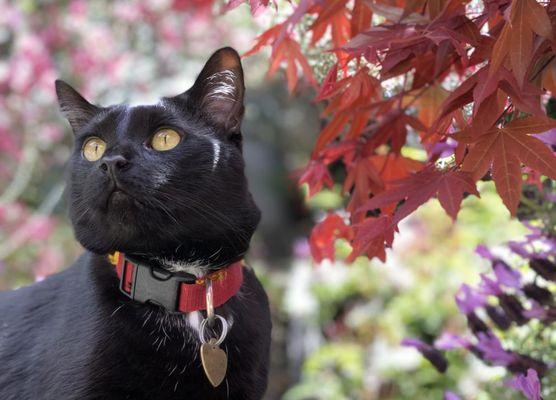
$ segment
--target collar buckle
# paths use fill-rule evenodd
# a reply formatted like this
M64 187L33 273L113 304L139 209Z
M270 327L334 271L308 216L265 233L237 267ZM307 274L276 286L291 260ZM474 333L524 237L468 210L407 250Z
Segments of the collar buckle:
M124 288L125 279L120 279L120 283L119 288L122 293L133 300L144 303L149 302L160 306L170 311L179 311L179 287L181 283L192 283L190 279L177 276L168 271L156 266L144 264L135 260L130 259L126 256L123 268L122 276L126 276L127 268L133 268L129 291ZM134 266L132 267L131 262Z

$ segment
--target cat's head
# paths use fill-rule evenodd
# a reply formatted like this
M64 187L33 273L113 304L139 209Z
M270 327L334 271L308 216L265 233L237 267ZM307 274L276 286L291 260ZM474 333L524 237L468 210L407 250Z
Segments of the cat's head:
M130 106L123 104L103 107L92 105L70 86L62 81L56 81L56 89L62 113L68 120L75 135L75 146L70 160L68 189L71 221L77 238L84 247L96 253L105 254L116 250L130 253L199 261L224 261L240 257L247 249L251 237L260 219L260 214L248 190L244 169L240 126L243 114L244 81L240 59L236 51L230 48L222 48L212 55L190 89L174 97L164 97L155 105Z

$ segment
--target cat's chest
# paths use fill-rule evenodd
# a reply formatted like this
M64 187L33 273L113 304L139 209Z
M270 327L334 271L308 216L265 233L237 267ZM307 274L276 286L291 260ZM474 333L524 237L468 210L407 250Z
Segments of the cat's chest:
M205 375L201 359L201 343L199 338L202 316L200 312L195 312L175 318L166 314L146 311L141 329L119 328L119 332L113 331L107 335L115 339L106 347L106 340L101 340L105 344L97 345L95 351L96 355L94 380L90 382L90 388L97 393L103 393L103 399L112 399L131 398L136 400L145 399L184 399L188 398L211 399L227 399L231 390L235 391L241 379L242 361L239 355L244 344L237 340L232 322L227 336L220 347L228 354L226 378L218 387L214 388Z

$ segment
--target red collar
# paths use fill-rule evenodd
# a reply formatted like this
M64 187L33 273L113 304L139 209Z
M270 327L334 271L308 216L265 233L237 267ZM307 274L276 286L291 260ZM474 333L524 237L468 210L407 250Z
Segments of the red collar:
M150 302L161 305L169 311L192 312L206 309L206 279L211 280L213 289L213 304L215 308L224 304L239 291L243 281L243 260L238 261L198 279L182 277L164 269L133 260L123 253L117 252L109 256L109 260L116 267L116 271L120 280L120 290L127 296L134 300L141 302Z

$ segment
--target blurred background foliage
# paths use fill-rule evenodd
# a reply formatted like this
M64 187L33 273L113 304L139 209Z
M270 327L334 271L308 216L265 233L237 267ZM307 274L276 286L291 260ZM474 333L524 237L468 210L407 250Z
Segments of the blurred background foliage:
M306 163L320 126L318 109L311 101L313 93L302 92L291 98L281 79L267 80L264 76L267 60L261 55L246 59L247 112L244 124L245 145L244 149L251 189L263 213L262 223L255 237L249 259L263 281L271 298L274 319L272 369L267 399L442 399L445 389L455 389L468 399L498 399L491 386L502 379L503 370L486 367L468 355L450 355L450 369L442 376L412 348L399 346L406 335L431 340L446 328L456 333L465 330L465 318L458 314L453 297L461 282L475 283L489 265L473 252L478 243L495 246L524 235L525 227L511 218L489 182L480 184L481 200L467 197L456 224L449 219L436 201L429 202L401 226L399 237L385 264L360 258L349 267L340 260L350 252L345 243L336 245L340 261L312 265L306 240L310 227L325 215L326 210L341 205L340 187L322 193L305 202L305 192L297 188L290 175ZM263 15L253 20L246 5L222 15L211 2L175 0L131 1L12 1L0 0L0 290L15 288L39 280L69 265L82 250L74 239L67 217L64 195L64 168L73 143L69 127L58 113L53 84L56 77L68 81L96 103L150 102L161 96L174 95L187 89L212 51L229 44L244 53L271 17Z

